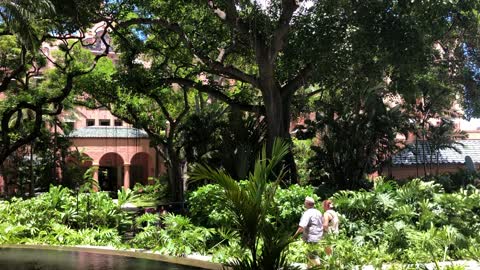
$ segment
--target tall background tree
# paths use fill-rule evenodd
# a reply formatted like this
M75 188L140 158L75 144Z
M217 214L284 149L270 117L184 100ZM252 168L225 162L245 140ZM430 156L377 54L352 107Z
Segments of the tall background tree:
M148 133L151 145L162 159L167 170L168 179L173 201L183 201L183 195L186 184L187 164L192 164L200 162L227 169L234 175L244 179L253 165L253 161L264 138L264 123L251 116L244 116L242 112L227 107L213 100L206 102L201 101L206 95L192 89L188 89L180 85L168 86L157 84L158 64L155 58L145 55L141 58L148 62L148 67L142 62L125 65L121 62L115 67L111 61L101 61L93 72L81 78L76 86L76 94L81 98L74 101L78 105L85 106L92 109L103 106L109 109L113 114L136 127L144 130Z
M362 182L367 175L380 171L389 158L398 149L400 141L396 139L398 134L407 133L407 118L402 112L400 106L390 107L384 103L382 92L377 88L364 90L342 91L343 95L337 95L328 99L324 97L320 112L317 113L316 120L307 122L315 131L315 135L319 137L319 144L311 146L316 155L309 160L311 184L317 185L324 182L335 189L354 189L363 187Z
M402 93L410 91L413 78L418 72L422 72L432 62L433 48L437 41L447 36L458 44L475 45L466 41L476 39L460 29L472 29L478 22L473 12L478 8L478 1L449 1L445 2L427 1L303 1L281 0L264 2L260 1L211 0L207 1L131 1L114 2L111 9L116 11L112 19L113 33L118 36L120 46L125 55L133 59L146 52L156 55L163 64L163 68L158 70L157 83L168 85L175 83L206 93L239 109L257 113L266 116L269 146L275 137L290 138L289 129L291 120L292 102L301 89L309 88L313 92L320 92L326 89L338 89L338 86L351 79L352 70L368 75L368 85L390 79L387 92ZM229 86L219 83L218 77L234 79L242 86L240 91L231 91ZM449 63L455 60L460 68L465 57L459 58L459 53ZM288 159L294 182L295 168L289 154ZM358 78L358 85L367 81ZM206 77L205 83L200 81L199 77ZM459 52L466 47L458 46ZM473 94L477 87L472 87Z
M476 52L479 1L372 1L293 1L289 0L257 1L218 0L160 1L123 0L117 1L82 0L62 7L59 0L52 2L57 11L62 13L58 21L36 19L40 41L50 38L55 34L65 39L71 39L70 33L84 23L104 21L115 40L116 49L120 52L122 65L129 74L142 78L143 74L134 72L143 58L149 76L144 83L153 85L151 94L168 89L174 84L208 94L210 99L223 101L233 108L254 113L260 118L264 117L267 124L267 141L270 147L275 137L290 138L289 130L292 114L292 102L310 98L321 101L327 91L329 96L361 95L363 90L382 84L381 94L398 94L407 101L417 100L422 89L421 78L432 72L431 78L441 78L449 97L455 92L466 98L465 104L473 116L476 107L474 98L478 91L476 76L477 59ZM66 84L89 70L72 71L64 66L58 68L66 73ZM60 98L40 99L40 103L55 107L72 88L68 85ZM296 173L291 152L286 158L290 173L290 182L295 182ZM5 123L2 130L5 145L10 145L9 128ZM8 68L6 78L13 78L15 69ZM318 106L317 111L329 111L328 107ZM74 63L71 58L63 63L67 65ZM83 16L71 16L72 12ZM139 87L133 91L144 91ZM69 48L67 41L64 48Z
M109 109L112 114L138 128L145 130L149 136L150 144L164 161L167 173L173 201L183 201L185 169L182 148L178 137L179 131L189 113L193 98L188 88L178 87L174 90L156 83L155 76L155 68L148 70L141 64L136 64L125 67L115 68L111 62L103 62L97 70L82 79L77 88L77 93L81 99L76 101L76 104L92 108L103 106Z
M1 49L0 70L0 165L3 166L6 159L13 153L42 135L42 130L50 127L43 124L61 113L64 106L64 102L71 93L75 79L92 71L98 60L107 54L110 47L106 43L106 51L102 54L96 56L94 60L86 65L79 63L79 59L72 54L76 44L82 44L85 27L89 26L94 19L95 14L91 12L80 18L75 9L68 9L76 4L44 0L39 1L14 0L10 1L0 1L0 43ZM54 57L48 52L41 50L41 45L47 43L57 47L60 53ZM99 9L103 1L97 0L84 1L89 4L88 8L94 8ZM55 67L55 72L47 74L47 63Z

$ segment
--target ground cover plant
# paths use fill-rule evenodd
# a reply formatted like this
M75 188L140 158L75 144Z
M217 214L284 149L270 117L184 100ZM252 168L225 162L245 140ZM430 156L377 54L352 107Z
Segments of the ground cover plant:
M76 245L109 246L119 248L131 248L152 249L167 255L180 255L189 254L195 251L205 253L205 242L212 230L192 225L187 217L171 214L162 217L162 227L158 226L160 222L159 216L151 213L138 215L122 210L121 205L130 199L143 198L134 191L129 190L119 191L119 200L113 200L107 192L90 192L75 191L59 186L51 186L49 191L31 199L13 198L9 201L0 201L0 244L43 244L72 246ZM132 231L136 232L132 239L125 236Z
M323 266L338 269L350 269L355 266L362 265L380 266L384 264L391 264L394 269L410 269L411 264L467 259L480 260L478 232L480 228L480 191L471 185L452 193L446 193L439 184L415 179L402 185L379 179L371 190L349 191L338 191L331 197L342 217L340 236L323 239L323 244L333 246L335 251L331 257L323 256ZM210 184L200 188L188 195L192 219L196 224L209 227L232 226L224 197L225 191L217 184ZM278 188L274 198L278 203L285 228L294 229L303 210L302 206L304 197L314 192L314 188L293 185L284 189ZM287 257L289 262L306 262L306 245L299 240L290 244ZM214 258L225 262L224 254L216 250ZM224 241L237 243L229 239ZM322 192L316 189L317 194Z
M356 265L364 265L368 264L380 267L382 264L395 262L409 264L469 259L479 260L479 237L478 232L480 228L480 191L472 185L453 193L445 193L440 185L430 182L424 182L417 178L401 186L393 182L377 181L371 191L362 190L358 191L339 191L332 196L338 211L342 214L342 228L339 237L324 239L324 244L334 246L333 257L324 257L325 265L340 269L348 269ZM302 243L295 243L291 248L292 260L297 261L302 260Z
M129 220L126 213L121 210L105 192L86 193L76 193L69 189L59 186L51 186L50 191L30 199L13 198L9 201L1 201L0 206L0 244L41 244L64 245L104 245L115 246L121 243L120 233L127 227Z
M76 192L60 186L52 186L48 192L31 199L14 198L9 201L0 201L0 244L98 245L128 248L152 249L162 254L180 256L196 253L212 255L212 260L217 262L232 263L232 258L251 260L252 253L245 246L232 217L235 213L225 197L226 191L221 185L213 183L202 187L189 194L189 216L169 214L161 215L150 213L133 216L121 210L119 201L114 201L105 192ZM378 179L372 190L340 191L331 196L341 217L341 232L337 237L325 238L322 244L334 246L333 256L322 255L323 266L338 269L348 269L360 265L391 265L392 269L415 269L413 264L467 259L480 260L480 191L471 185L456 192L446 193L440 185L415 179L403 185ZM311 195L320 200L314 193L319 191L310 186L291 185L287 189L277 186L272 202L276 205L274 215L268 214L261 217L266 227L281 223L282 235L290 235L294 232L303 209L302 203L305 196ZM305 244L300 240L292 241L284 253L285 266L292 262L305 262ZM256 249L261 255L266 245L261 237L257 242ZM126 232L135 227L135 233L131 239L125 237ZM248 181L240 181L238 186L245 189L248 185Z
M135 184L132 190L128 189L122 189L117 192L118 197L120 206L127 202L131 202L138 207L155 207L160 204L168 202L167 196L168 192L168 188L167 184L162 183L160 179L156 178L150 179L151 183L144 185L140 183Z

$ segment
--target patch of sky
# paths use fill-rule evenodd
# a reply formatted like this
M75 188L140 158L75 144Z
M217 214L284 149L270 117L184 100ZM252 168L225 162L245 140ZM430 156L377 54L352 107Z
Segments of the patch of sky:
M261 8L265 10L270 6L272 5L272 2L276 1L274 0L249 0L253 3L254 3L258 4ZM307 9L313 6L317 0L296 0L300 6L300 9Z
M478 59L478 51L476 48L468 46L465 42L463 45L462 43L462 47L464 54L464 55L467 59L466 66L469 70L473 72L474 78L475 81L479 82L480 72L480 68L478 64L475 60Z
M143 42L145 42L146 41L148 37L146 33L141 29L136 28L132 30L135 35Z
M476 105L477 101L472 99L478 98L477 92L480 85L480 68L477 61L478 57L478 51L476 48L468 46L465 42L462 47L464 54L467 60L465 66L465 67L470 73L471 78L476 84L473 88L472 86L468 88L466 87L463 88L464 92L464 97L465 97L464 101L465 107L464 109L465 113L465 117L468 121L474 116L478 117L479 113Z

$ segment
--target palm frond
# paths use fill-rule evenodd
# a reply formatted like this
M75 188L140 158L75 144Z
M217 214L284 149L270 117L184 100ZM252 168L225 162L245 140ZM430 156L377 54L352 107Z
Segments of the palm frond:
M32 0L28 1L4 0L0 2L1 12L2 18L8 29L8 30L17 35L21 43L28 47L30 49L35 49L40 45L39 42L38 33L35 24L43 15L50 15L54 13L55 9L53 3L49 0Z
M289 150L289 145L281 140L277 140L273 143L271 158L268 158L266 146L263 146L255 163L254 170L249 176L248 181L241 184L235 180L223 170L215 170L210 167L201 165L196 166L191 175L192 180L202 180L206 179L215 181L225 190L225 198L229 201L226 206L233 214L233 222L240 237L242 246L250 250L251 256L246 259L239 259L232 262L232 269L278 269L287 266L284 251L290 242L290 233L285 230L281 230L281 225L269 223L269 218L276 216L276 207L274 197L278 184L284 175L282 170L274 176L274 172ZM259 243L263 243L262 248L259 253L258 247ZM276 181L270 182L272 178Z

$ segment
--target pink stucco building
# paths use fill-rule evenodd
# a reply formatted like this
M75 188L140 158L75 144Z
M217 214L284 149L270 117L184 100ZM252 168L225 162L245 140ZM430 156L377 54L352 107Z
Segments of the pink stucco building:
M153 148L149 146L150 140L145 132L137 129L115 117L106 109L91 110L83 107L78 107L71 111L64 111L60 117L63 122L73 128L73 132L67 135L72 140L73 147L81 151L86 160L82 165L86 167L95 166L99 168L95 172L94 176L102 190L114 191L122 187L130 188L136 183L147 184L150 177L157 177L165 171L162 160ZM105 32L105 24L98 23L84 33L84 45L95 55L104 53L106 47L99 37ZM46 70L54 67L53 62L58 45L54 43L43 43L40 49L48 59L46 67L39 70L39 75ZM108 56L114 63L118 60L118 56L111 47ZM4 192L5 188L3 179L0 175L0 193ZM108 33L103 37L107 42L111 42Z
M82 107L78 107L72 111L63 113L63 121L73 127L73 132L68 135L71 139L73 146L80 150L90 161L85 162L84 166L98 166L94 176L102 190L116 190L122 187L130 188L136 183L147 184L149 177L157 177L164 172L163 162L154 149L149 146L150 140L145 132L134 128L130 125L115 117L107 109L98 109L92 110ZM104 23L97 23L85 33L84 44L95 55L105 52L105 45L99 37L106 31ZM114 63L118 60L118 56L111 47L108 56ZM51 51L57 49L44 47L43 50ZM109 44L110 38L108 34L104 38Z
M154 148L150 147L150 141L146 132L132 127L131 125L113 116L108 110L102 109L91 110L83 107L78 107L71 111L65 111L61 116L61 120L67 125L73 128L73 131L67 135L70 139L72 143L72 150L78 149L84 157L84 161L80 164L86 168L93 166L99 168L94 172L94 177L103 191L115 191L123 187L130 188L136 183L148 184L151 177L157 177L165 172L163 161L156 152ZM0 194L5 192L5 185L2 177L0 175ZM60 176L62 171L57 171Z
M80 150L84 156L88 157L89 161L85 162L84 166L95 166L99 167L94 176L103 190L116 190L122 187L128 188L137 183L147 184L149 177L155 177L159 175L164 171L163 162L159 157L155 150L149 146L150 141L147 135L144 131L134 128L130 125L112 115L108 110L102 109L91 110L81 107L77 107L74 112L66 112L63 116L63 121L67 124L72 126L74 130L68 136L70 137L74 147Z

